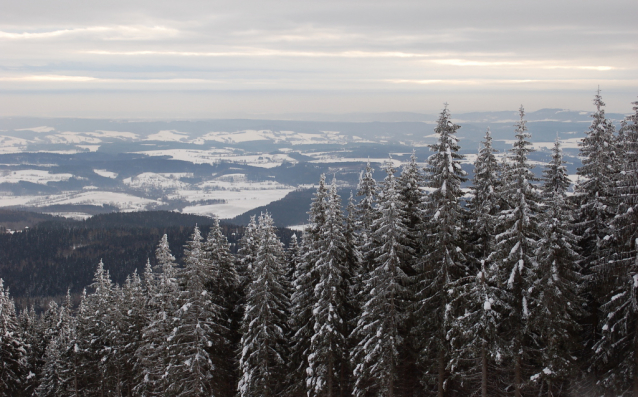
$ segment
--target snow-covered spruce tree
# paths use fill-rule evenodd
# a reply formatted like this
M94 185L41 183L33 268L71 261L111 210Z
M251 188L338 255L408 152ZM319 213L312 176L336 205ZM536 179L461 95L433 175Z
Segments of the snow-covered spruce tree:
M290 288L286 285L283 243L279 241L271 216L266 212L259 217L258 248L252 271L251 282L248 287L243 321L240 356L240 369L241 375L238 387L240 397L257 396L277 396L284 390L285 369L288 357L287 322L290 305L290 298L287 293Z
M314 289L314 306L312 310L314 326L308 356L308 368L306 372L306 382L309 396L336 396L347 392L346 365L347 355L347 323L346 312L350 277L347 266L347 243L344 233L344 217L341 210L341 200L337 192L336 179L333 180L328 197L324 226L320 229L316 240L317 256L314 268L318 279Z
M504 350L506 342L500 332L500 324L509 307L503 297L504 291L500 287L492 270L482 259L479 272L461 281L457 296L451 304L460 308L459 315L451 321L453 339L452 344L453 352L452 357L453 365L460 368L460 376L467 385L466 389L477 395L479 390L482 397L498 395L500 385L498 378L495 374L504 356ZM462 365L468 361L470 365Z
M88 287L94 292L90 294L85 294L80 306L77 318L77 348L75 352L79 357L80 386L89 395L108 395L108 391L118 389L117 351L114 347L119 337L117 334L119 321L117 310L117 292L114 287L108 271L104 267L104 263L100 261L94 275L93 283Z
M26 359L26 348L19 331L18 322L13 299L9 297L9 292L4 289L4 281L0 277L0 395L11 396L17 396L21 393L25 379Z
M170 250L167 236L165 233L159 242L156 252L157 265L153 273L145 272L145 280L147 296L147 323L142 332L142 340L136 354L137 362L139 366L138 379L134 389L136 395L145 396L163 396L168 385L166 376L169 363L169 343L167 338L171 333L177 321L176 317L179 292L175 259Z
M576 231L580 238L583 272L586 278L587 284L584 292L587 300L588 317L584 320L585 342L587 348L591 349L599 338L600 321L599 317L599 307L609 289L605 290L606 282L595 269L605 261L604 254L603 240L609 233L609 222L614 215L614 207L612 201L612 189L618 168L618 160L615 152L616 146L615 128L612 122L606 118L602 98L599 90L593 99L597 111L591 116L593 120L580 146L580 154L582 158L582 167L578 168L579 182L576 191L575 200L578 206L576 216Z
M315 302L314 289L318 281L318 276L316 270L316 263L321 253L321 248L318 244L319 238L326 219L328 192L325 182L325 175L321 174L319 185L310 205L308 225L302 237L302 258L295 272L292 288L290 326L293 335L291 349L289 381L289 394L294 395L303 395L307 393L306 380L306 371L309 366L308 359L311 340L314 333L314 317L312 311Z
M374 210L377 193L377 184L373 177L374 170L371 166L369 159L368 161L365 170L361 172L358 184L356 195L361 198L356 208L357 216L358 219L357 228L360 232L365 231L369 231L374 218Z
M238 348L239 338L239 326L241 319L236 317L236 308L239 298L238 290L239 284L239 278L226 236L222 232L218 219L216 217L203 246L204 258L209 264L212 277L206 286L211 301L221 309L221 322L223 326L221 336L221 344L213 346L212 354L216 375L220 380L220 388L216 391L215 395L231 395L236 391L237 377L237 362L233 359Z
M361 198L356 207L356 233L358 234L361 256L361 271L366 274L374 266L372 252L370 251L372 248L369 244L371 240L371 229L376 213L374 209L376 204L377 196L377 184L373 177L374 169L371 167L369 159L365 170L361 172L356 195Z
M166 393L175 396L211 396L220 386L219 374L215 370L215 363L219 358L212 356L213 348L223 343L222 336L226 329L221 319L221 308L211 301L206 286L215 275L211 271L210 264L204 258L201 233L197 225L185 247L185 267L181 275L181 283L183 287L178 300L178 308L174 316L177 318L173 330L167 338L169 344L168 349L167 384Z
M447 368L451 358L450 345L447 337L454 310L450 304L456 298L457 280L467 273L466 259L463 250L462 228L464 213L460 200L463 195L460 184L467 180L459 162L464 158L458 152L460 148L455 133L461 127L452 122L449 110L446 105L439 117L435 131L439 138L437 143L429 147L434 153L429 157L426 169L426 184L431 190L426 202L426 233L422 238L424 253L417 266L417 284L416 309L417 317L423 318L419 333L424 337L420 359L426 367L428 381L436 379L437 396L443 396L447 387L447 371L455 368Z
M471 187L472 195L468 203L470 232L472 245L472 254L477 263L485 259L492 252L497 216L504 204L500 192L502 188L501 177L501 166L494 155L499 152L493 148L491 132L488 127L477 157L474 163L474 174L473 183Z
M424 194L422 189L425 185L424 176L420 170L416 160L416 154L414 150L408 163L403 165L401 175L397 179L397 184L401 198L405 206L408 233L407 237L411 242L410 246L418 253L419 247L418 235L422 230ZM404 271L411 272L415 264L411 263L404 267Z
M391 397L395 395L397 384L397 368L400 361L399 352L403 338L400 334L407 295L406 285L408 279L401 266L412 254L406 242L407 231L405 213L398 189L391 162L386 162L387 176L378 195L378 201L375 207L376 217L371 227L372 235L374 260L372 269L365 274L364 289L362 293L363 307L352 336L358 343L351 352L351 364L353 368L354 387L353 395L361 397L372 394Z
M295 272L299 265L301 261L301 251L296 232L292 234L288 247L285 252L286 256L287 268L286 276L290 283L293 284Z
M136 382L139 377L138 372L142 372L142 368L138 365L136 353L143 344L143 330L148 324L149 319L147 312L150 308L147 297L147 292L136 270L133 274L127 277L126 281L121 290L118 304L120 323L120 329L118 330L117 353L119 364L118 369L120 372L120 393L124 395L132 395ZM151 272L151 266L147 260L145 275L147 278Z
M503 181L503 192L508 208L500 213L498 229L500 233L496 236L494 251L487 261L494 264L501 288L506 290L505 300L510 308L503 321L502 328L510 343L506 352L513 362L511 367L514 371L512 384L516 397L520 397L524 386L524 379L530 379L523 374L524 365L529 358L528 348L532 345L533 341L529 326L530 311L529 302L529 291L535 284L537 261L535 256L539 246L540 230L541 195L539 190L531 183L538 180L534 175L527 157L532 150L529 139L531 135L527 132L523 106L519 110L520 120L516 125L515 135L516 139L508 154L509 163L504 170Z
M534 284L529 297L528 305L530 309L529 327L534 336L537 350L535 360L538 365L538 372L532 376L533 381L545 383L540 388L546 386L548 395L553 395L560 390L568 390L570 381L575 378L576 366L575 357L579 349L579 326L578 321L581 314L583 301L579 291L582 284L579 262L580 258L576 251L578 242L571 229L573 224L572 209L568 202L566 193L570 183L562 156L559 140L557 138L553 151L552 159L544 171L543 191L544 211L541 226L543 231L536 254L538 265L535 269L537 274L533 277Z
M44 356L44 364L39 384L34 396L41 397L76 396L80 394L77 385L77 379L74 364L73 353L75 342L75 330L74 319L71 314L71 303L70 294L68 291L65 303L58 312L58 318L56 324L57 333L47 346Z
M607 264L602 269L613 282L611 291L601 308L604 318L601 338L595 347L595 361L604 363L605 372L598 384L605 389L613 389L617 394L638 395L638 311L638 221L638 102L634 102L634 114L628 117L623 126L624 146L624 158L618 183L614 190L617 205L617 214L611 222L611 233L606 240Z
M28 309L22 310L18 316L19 331L26 349L25 378L22 388L25 395L32 395L38 384L43 364L43 358L46 347L51 338L50 333L56 332L51 325L51 319L57 317L57 312L58 308L55 301L51 301L48 309L40 316L37 315L33 306Z
M257 248L257 238L258 226L255 216L251 216L248 224L244 231L244 233L239 242L239 246L237 264L236 268L240 279L240 286L239 288L242 295L244 294L247 287L251 281L252 266L255 260ZM243 305L242 297L238 303L240 307ZM240 308L238 312L242 312Z

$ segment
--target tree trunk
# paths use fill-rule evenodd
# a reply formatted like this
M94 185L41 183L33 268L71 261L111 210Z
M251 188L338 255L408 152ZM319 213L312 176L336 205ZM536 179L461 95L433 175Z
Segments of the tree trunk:
M521 397L521 385L522 381L521 366L521 355L519 352L516 357L515 368L515 397Z
M486 342L484 341L482 345L481 356L482 375L481 384L482 397L487 397L487 353Z
M326 396L328 397L332 397L333 395L333 382L334 372L333 374L334 358L332 352L329 356L328 364L327 383L327 392Z
M444 354L442 348L439 352L438 363L438 378L437 397L443 397L444 395L444 385L445 371Z
M344 360L341 360L340 371L340 377L339 386L340 394L339 392L340 397L344 397L346 388L345 381L345 364Z
M638 322L637 320L635 325L634 346L634 376L633 395L634 397L638 397Z

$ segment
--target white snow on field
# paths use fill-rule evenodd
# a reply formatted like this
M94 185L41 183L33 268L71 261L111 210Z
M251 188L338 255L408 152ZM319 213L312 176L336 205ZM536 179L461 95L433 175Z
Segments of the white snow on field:
M147 140L160 141L175 142L179 142L186 141L189 137L187 133L174 130L162 130L155 134L148 135Z
M201 138L204 140L221 142L228 143L234 143L264 140L275 140L276 138L272 132L267 130L247 130L243 131L239 131L230 133L228 132L211 132L206 134Z
M300 133L296 133L288 138L287 141L294 145L313 144L317 144L334 143L343 144L347 143L347 138L341 135L337 132L327 131L322 134Z
M218 181L237 183L238 182L246 182L246 174L237 173L235 174L227 174L214 178Z
M99 148L102 145L76 145L76 147L86 150L88 150L91 152L96 152Z
M31 131L39 133L45 133L50 132L55 130L55 128L46 126L40 126L38 127L26 128L18 129L14 130L17 131Z
M286 226L286 228L296 231L298 231L302 232L306 230L309 225L305 224L303 225L296 225Z
M26 146L29 142L27 140L19 138L8 136L0 136L0 153L16 153L21 152L26 150Z
M113 179L117 178L118 174L119 173L112 172L107 170L99 169L93 169L93 172L103 177L105 177Z
M67 181L73 176L72 174L64 173L53 174L48 171L40 170L7 170L3 171L0 171L0 183L16 183L23 181L45 185L49 182Z
M123 183L133 188L144 189L187 189L190 185L179 180L179 174L175 174L176 178L172 177L173 174L161 174L149 172L145 172L134 177L127 178L123 180Z
M145 210L151 205L160 204L160 202L123 193L100 191L89 191L87 192L69 192L64 194L34 197L32 195L30 200L21 204L29 206L42 206L70 204L93 205L112 205L118 207L122 212L141 211ZM4 204L5 197L0 197L0 205L21 205L19 204Z
M368 161L371 163L379 163L383 164L390 159L386 158L350 158L340 157L335 154L328 154L326 155L316 156L314 160L308 161L311 163L324 163L347 162L354 162L367 163ZM394 167L398 167L403 163L397 159L391 159L392 163ZM311 155L310 153L306 155Z
M582 138L570 138L568 139L564 139L560 140L561 144L561 148L566 149L566 148L571 149L577 149L581 146L578 145L582 142ZM533 147L536 149L543 149L541 148L549 149L553 149L555 142L533 142Z
M133 140L138 139L139 135L135 133L130 132L114 131L98 130L94 132L85 133L88 135L97 137L112 138L129 139Z
M181 212L186 213L205 215L214 215L220 218L231 218L258 207L266 205L274 201L280 200L290 192L294 190L292 187L288 189L258 190L226 191L212 192L205 195L206 199L211 199L215 198L227 200L225 204L198 205L185 207Z
M75 220L85 220L91 217L92 215L86 213L80 212L43 212L46 214L62 217Z
M167 150L143 151L138 153L153 156L171 156L172 159L186 161L197 164L211 164L218 163L223 161L227 162L244 164L264 168L270 168L278 166L285 162L296 163L297 161L285 154L269 154L241 155L233 154L232 150L226 149L197 150L181 149L171 149Z
M282 198L295 189L294 187L285 185L272 181L263 182L233 181L227 179L203 182L197 186L199 190L183 190L167 197L171 199L180 199L195 203L199 201L212 200L226 200L223 204L194 205L184 208L181 212L188 213L210 215L215 215L221 218L231 218L257 207L265 205Z
M101 143L102 141L98 138L83 135L82 133L70 132L64 132L52 135L48 135L46 138L52 143L57 144L74 143L78 144L82 143L93 144Z

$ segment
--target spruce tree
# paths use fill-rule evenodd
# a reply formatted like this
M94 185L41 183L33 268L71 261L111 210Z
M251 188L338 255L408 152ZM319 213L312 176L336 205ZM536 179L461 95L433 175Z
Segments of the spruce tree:
M289 314L290 298L287 294L289 288L286 284L283 246L277 237L271 216L267 213L260 216L258 234L258 247L251 274L251 282L248 287L242 329L240 360L239 359L241 375L238 387L239 395L243 397L252 396L276 396L284 391L285 365L288 359L287 322L287 318Z
M504 298L504 291L498 284L498 280L493 269L482 260L480 267L477 273L461 281L457 297L452 301L452 305L460 307L459 315L450 322L451 331L449 335L453 351L451 365L457 368L462 378L468 385L471 392L477 394L478 389L482 397L497 395L500 385L496 374L505 356L506 342L501 332L500 325L509 306ZM481 382L475 382L478 374Z
M306 394L306 372L309 366L308 359L311 341L314 331L314 317L312 311L315 304L314 288L318 281L316 266L317 261L322 252L323 248L319 246L321 232L325 224L328 202L328 192L325 182L325 175L321 174L319 185L311 203L308 226L302 237L302 258L295 272L292 288L290 326L293 336L292 341L290 366L289 393L296 395Z
M219 389L215 391L217 395L229 395L234 392L237 380L237 363L233 359L238 346L239 319L235 315L236 305L239 299L238 291L239 283L239 278L227 239L223 234L218 221L216 217L203 246L204 258L209 264L212 277L206 286L209 296L213 304L219 306L221 311L220 316L222 327L220 344L213 346L212 356L216 370L216 375L220 378Z
M317 283L314 288L314 306L312 310L314 327L310 343L306 381L309 396L334 396L348 391L345 377L347 352L347 323L346 312L350 277L347 266L347 243L344 233L344 219L341 209L341 199L337 193L336 180L333 180L327 199L327 205L324 225L318 232L316 244L318 254L314 268L317 275Z
M501 180L501 166L494 155L499 152L493 148L491 133L489 127L481 144L477 158L474 164L474 176L471 188L472 196L468 203L470 232L472 244L472 254L475 260L479 262L487 258L492 251L494 240L497 217L504 204L501 194L502 187Z
M570 183L562 156L559 139L556 139L551 162L545 167L542 191L544 206L541 227L543 231L536 254L538 264L534 278L534 283L529 299L530 312L529 327L534 336L537 351L538 372L531 377L536 381L546 383L548 395L568 388L568 382L575 377L576 362L574 358L578 350L579 326L578 322L583 304L580 293L581 279L579 262L581 258L576 251L578 240L571 230L573 222L572 209L567 199L567 193Z
M221 319L221 308L211 300L206 286L215 275L211 271L211 267L204 257L201 232L196 225L190 239L185 247L185 268L181 275L181 282L184 289L180 292L178 307L174 315L177 319L173 329L167 339L169 343L168 349L169 353L167 371L167 393L177 396L205 396L212 395L220 386L220 374L215 371L215 363L216 357L212 356L214 348L223 344L222 334L226 330Z
M539 246L540 230L541 194L533 183L539 179L534 176L527 157L532 151L529 134L526 125L524 108L519 108L520 120L516 125L515 135L516 139L508 154L509 162L504 170L503 183L503 193L508 208L500 213L498 229L493 255L488 258L488 262L493 263L501 287L507 291L505 301L510 307L502 326L502 330L510 341L508 348L508 356L512 359L513 379L512 384L516 397L521 396L525 376L522 371L529 357L528 347L532 344L532 335L529 328L530 309L529 302L529 293L535 282L537 262L536 255Z
M593 100L596 110L591 116L592 122L580 146L580 155L582 159L582 165L577 171L579 182L575 190L576 214L576 232L580 240L580 252L583 258L582 265L585 282L583 292L586 303L586 316L582 322L585 350L584 357L592 357L593 346L600 340L600 328L602 323L600 307L613 288L606 267L605 237L610 234L610 221L615 214L613 199L613 186L617 177L618 159L615 151L617 147L616 143L615 128L612 122L605 117L604 104L599 89ZM585 383L594 388L605 368L599 368L600 362L590 361Z
M19 331L18 322L16 314L14 300L10 298L9 293L4 287L4 281L0 277L0 395L12 396L13 395L19 395L22 391L25 380L26 358L27 351Z
M428 335L422 348L421 360L427 365L429 373L436 377L437 395L443 396L446 389L448 364L450 360L450 347L447 336L450 326L450 321L456 308L452 308L450 303L455 299L457 280L467 272L466 258L463 252L462 226L465 214L460 201L462 196L461 183L466 180L465 173L461 168L460 162L464 157L458 153L460 148L455 133L461 127L452 122L449 110L446 105L439 117L435 131L439 138L437 143L429 147L435 153L430 156L426 169L426 186L432 190L427 198L426 209L427 234L423 238L424 254L417 267L418 291L416 309L419 317L426 319L421 326L421 335Z
M169 348L170 344L167 338L171 333L178 320L176 316L179 292L175 259L170 250L166 233L164 234L159 243L155 253L157 264L153 273L145 272L145 282L147 286L146 290L148 294L147 306L149 311L147 315L147 323L142 332L142 340L136 354L139 367L137 383L134 390L137 395L144 396L162 396L168 385L167 370L170 363Z
M634 113L623 123L624 149L624 159L618 181L613 190L617 205L617 213L611 222L610 233L605 239L606 264L598 269L609 282L611 290L601 308L603 321L601 338L595 347L595 361L604 363L605 372L598 384L605 389L611 389L620 394L638 395L638 310L638 302L636 298L638 291L638 141L638 102L634 102Z
M402 271L402 265L412 253L406 242L406 213L398 189L391 161L386 164L387 176L383 183L375 209L377 215L371 226L372 251L374 259L372 270L365 273L364 285L362 295L363 307L352 336L357 343L350 356L353 369L354 386L353 395L362 396L373 394L393 397L396 392L397 369L400 360L399 353L403 339L400 333L405 309L407 275Z
M80 305L77 321L77 346L74 353L79 355L78 361L79 365L80 386L87 393L100 396L107 395L109 390L114 390L118 387L116 375L117 363L116 349L114 345L118 339L116 324L120 323L116 313L117 292L112 283L109 272L104 267L104 263L100 261L94 275L93 283L89 287L94 292L90 294L85 293Z

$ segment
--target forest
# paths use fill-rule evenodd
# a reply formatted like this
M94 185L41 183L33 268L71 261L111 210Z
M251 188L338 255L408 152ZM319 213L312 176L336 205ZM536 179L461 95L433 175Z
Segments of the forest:
M415 156L398 172L389 160L384 167L385 179L376 183L370 165L361 173L356 196L351 194L344 211L337 187L323 175L313 196L306 230L284 247L268 212L252 218L234 254L217 220L205 235L196 225L183 249L183 265L178 265L165 234L141 274L133 271L122 285L115 284L101 260L77 307L70 300L52 301L42 314L32 309L19 311L0 280L0 394L10 396L450 396L638 396L638 104L618 129L605 115L600 91L594 98L595 111L579 150L583 163L574 187L567 175L558 139L541 178L536 178L527 155L533 151L522 105L512 145L500 161L488 129L476 159L470 194L460 188L468 177L461 167L457 129L446 104L434 129L438 139L423 169Z

